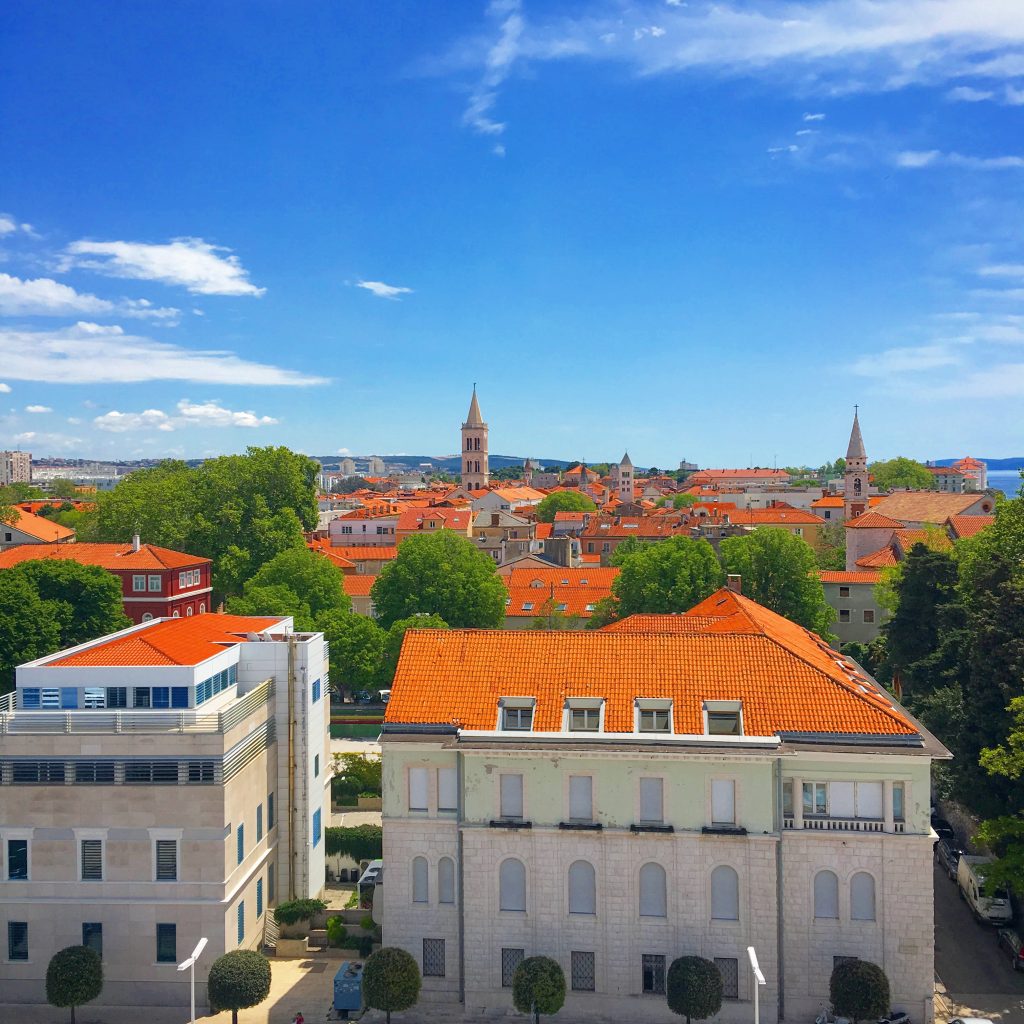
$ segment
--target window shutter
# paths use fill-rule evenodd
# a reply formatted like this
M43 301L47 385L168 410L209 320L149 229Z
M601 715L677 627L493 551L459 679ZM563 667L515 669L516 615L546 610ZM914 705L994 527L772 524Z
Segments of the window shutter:
M859 872L854 875L851 881L851 920L874 921L876 917L875 896L875 882L873 877L865 872Z
M455 902L455 870L454 861L448 857L442 857L439 862L438 869L438 899L441 904L451 904Z
M829 787L829 816L851 818L855 816L854 793L854 782L830 782Z
M857 817L862 818L882 819L883 815L883 782L857 782Z
M455 768L439 768L438 773L438 810L457 810L458 803L457 796L457 776Z
M570 776L569 785L569 811L571 819L590 821L593 816L592 793L592 776Z
M826 870L816 873L814 880L814 917L820 919L838 919L839 915L838 904L838 877L831 871Z
M413 874L412 884L413 888L413 903L428 903L428 865L426 859L422 857L415 857L412 864Z
M649 917L659 917L663 918L667 916L667 897L666 874L664 868L658 863L647 863L640 869L639 878L639 910L640 916Z
M510 911L526 911L526 877L525 868L521 861L514 858L508 858L501 863L499 870L499 909Z
M736 871L727 865L716 867L711 876L711 919L726 920L739 920L738 907L739 903L738 884L738 877Z
M663 808L663 780L659 778L641 778L640 785L641 820L647 822L662 822L664 813Z
M503 774L500 778L500 815L504 818L521 818L523 814L523 776L518 774Z
M156 840L156 864L157 868L156 875L158 881L170 881L177 880L177 844L175 840Z
M81 840L81 880L102 880L102 841L98 839Z
M712 783L712 823L735 824L735 785L733 780L714 779Z
M409 810L428 810L428 769L421 767L411 767L409 771Z
M588 862L580 860L575 862L570 866L568 875L569 897L569 913L574 914L581 914L592 915L596 913L596 884L594 867Z

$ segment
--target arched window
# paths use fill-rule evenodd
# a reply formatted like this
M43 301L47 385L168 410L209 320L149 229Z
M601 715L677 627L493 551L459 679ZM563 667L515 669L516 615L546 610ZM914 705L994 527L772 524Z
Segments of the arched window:
M838 882L837 874L829 870L823 870L816 874L814 880L814 918L819 919L838 919L839 915Z
M648 863L641 867L639 875L639 916L667 918L667 895L666 872L660 864L654 863Z
M738 886L738 875L734 869L726 865L722 865L713 870L711 876L711 918L718 920L738 920L739 895Z
M414 857L412 864L412 898L414 903L428 903L428 863L424 857Z
M181 616L180 615L179 611L175 610L172 614L172 618L178 618Z
M514 858L508 858L501 863L499 870L499 909L507 911L526 911L526 869L522 862Z
M569 898L569 914L596 915L596 884L594 867L587 861L580 860L575 862L570 866L568 874Z
M141 621L144 622L152 621L154 616L150 613L144 613Z
M188 606L186 610L186 617L191 617L193 614L193 610L192 606Z
M441 904L451 904L455 902L455 868L453 860L448 857L441 857L438 866L438 899Z
M853 875L851 882L851 920L872 921L876 920L875 889L875 881L872 875L865 872L860 872Z
M200 614L204 614L206 610L204 601L203 603L202 601L199 606L199 612Z

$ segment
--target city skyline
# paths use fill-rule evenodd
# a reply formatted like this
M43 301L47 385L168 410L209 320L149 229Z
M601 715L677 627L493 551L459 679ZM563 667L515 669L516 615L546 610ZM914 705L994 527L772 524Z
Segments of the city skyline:
M1024 12L992 0L920 0L867 7L845 0L753 12L743 4L493 2L442 10L311 3L296 20L273 8L125 10L97 19L86 5L14 5L1 46L6 79L0 109L0 447L93 458L198 457L281 443L311 454L420 451L453 454L471 381L478 381L495 452L606 459L628 449L638 465L822 463L841 455L853 404L860 403L873 457L1015 456L1024 392L1024 255L1012 230L1024 209L1020 120L1024 113Z

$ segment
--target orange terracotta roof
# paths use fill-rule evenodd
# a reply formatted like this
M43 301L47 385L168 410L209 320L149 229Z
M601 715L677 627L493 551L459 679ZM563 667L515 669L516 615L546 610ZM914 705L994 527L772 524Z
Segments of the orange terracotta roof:
M886 568L898 565L898 559L891 545L887 545L857 560L855 564L860 567L867 568Z
M830 496L820 497L811 503L811 508L840 508L844 507L844 500L842 496Z
M948 517L947 523L953 530L957 539L962 539L972 537L994 523L996 517L992 515L957 515Z
M952 468L975 470L986 468L986 463L969 456L963 458L952 464Z
M881 580L881 572L876 570L860 571L841 571L823 570L818 572L822 583L855 584L875 584Z
M901 529L904 525L901 521L890 518L874 510L865 512L844 524L847 529Z
M362 561L388 561L397 557L398 551L397 546L380 546L367 545L363 546L344 546L334 547L330 549L335 555L354 563Z
M976 493L954 494L935 491L913 491L909 492L899 492L886 496L878 506L878 511L887 516L900 521L901 525L908 523L944 523L949 516L963 514L974 505L987 502L989 506L989 513L994 509L994 499L986 495Z
M71 560L81 564L98 566L109 571L122 570L145 570L176 569L210 564L209 559L179 552L149 544L143 544L138 552L133 552L131 543L53 543L22 545L0 552L0 569L7 568L24 561L42 559Z
M363 574L347 574L343 577L342 584L342 588L349 597L369 597L371 589L377 578L377 575Z
M762 509L737 509L728 513L731 522L738 525L824 525L824 519L808 511L788 506L783 508L778 507Z
M409 508L402 511L397 524L397 530L403 532L424 531L424 524L431 521L441 523L440 528L466 532L472 519L472 512L468 507L460 509L431 507L432 508Z
M41 516L34 515L15 506L13 510L14 514L8 525L42 542L53 542L66 541L75 536L75 531Z
M505 615L509 618L545 616L551 608L558 613L588 619L592 614L594 605L600 600L610 595L610 588L596 588L592 590L575 588L554 588L554 595L549 588L538 589L527 586L517 586L508 588L508 598L505 608Z
M503 577L508 587L533 587L537 590L545 590L551 586L555 587L557 591L580 588L601 589L609 589L621 570L616 567L580 568L541 568L519 567L514 569L508 575Z
M144 627L94 645L46 664L55 667L78 666L124 666L197 665L221 652L227 647L246 641L246 633L259 633L282 621L281 617L257 617L210 613L192 617L155 620Z
M693 615L689 613L673 613L671 614L635 614L601 627L600 632L629 633L683 633L688 634L704 632L713 624L718 622L718 617Z
M552 535L553 527L553 523L541 523L537 522L535 529L535 539L549 539Z
M560 732L566 697L602 697L605 701L605 733L634 733L634 699L640 697L672 699L675 734L703 735L703 700L742 700L746 734L753 736L797 733L916 736L919 730L850 662L808 631L725 589L690 610L704 628L696 632L411 630L406 634L385 717L387 723L451 723L465 729L488 731L496 729L499 699L506 695L535 697L534 732Z
M947 534L934 529L929 530L923 529L903 529L895 531L894 538L898 542L901 549L906 552L917 543L924 544L933 550L940 551L947 550L952 547L952 543Z

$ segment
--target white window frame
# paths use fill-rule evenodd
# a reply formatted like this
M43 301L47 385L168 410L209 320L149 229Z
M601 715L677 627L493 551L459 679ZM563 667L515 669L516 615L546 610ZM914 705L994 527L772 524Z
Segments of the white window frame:
M497 730L504 732L532 732L536 718L536 699L532 697L501 697L499 701ZM530 723L529 728L509 727L506 713L510 711L517 713L513 716L520 722L522 718L522 711L530 711Z
M145 593L147 590L147 578L145 574L133 574L132 579L132 593Z
M74 829L76 852L76 879L81 882L99 881L103 882L107 881L107 871L106 858L108 833L106 829ZM86 840L97 840L101 842L100 853L100 879L82 879L82 842Z
M181 881L181 842L183 834L183 829L152 829L148 829L151 848L151 875L152 881L162 884L172 884L170 880L162 880L157 878L157 840L174 841L176 845L175 856L176 882ZM235 837L235 833L232 829L230 839L233 843ZM232 846L232 855L235 850Z
M649 735L673 735L674 729L673 700L664 698L636 698L634 702L634 712L635 716L634 727L634 733ZM651 712L667 712L667 729L642 729L643 714Z
M563 714L563 731L568 732L585 734L598 734L604 732L605 708L605 700L601 698L589 698L571 697L566 699ZM589 719L592 712L597 712L597 729L583 728L573 728L573 713L578 711L588 712L585 718Z
M148 587L147 589L149 593L162 593L163 589L162 582L162 577L158 574L150 574L148 577Z
M702 708L703 730L705 736L725 737L745 735L743 713L743 705L741 700L704 700ZM710 729L711 716L720 714L737 715L738 733L712 733Z
M409 813L423 814L428 812L430 807L430 768L420 765L416 765L408 767L408 809ZM414 779L422 779L422 788L424 799L423 807L414 803L414 793L416 789L420 788L418 784L414 784Z

